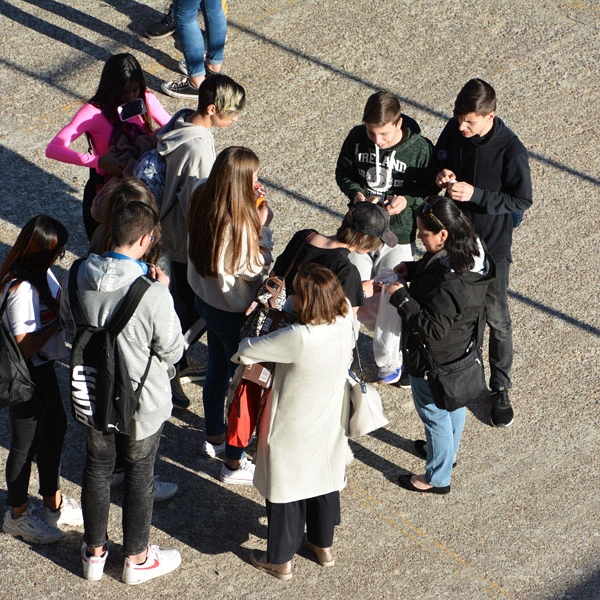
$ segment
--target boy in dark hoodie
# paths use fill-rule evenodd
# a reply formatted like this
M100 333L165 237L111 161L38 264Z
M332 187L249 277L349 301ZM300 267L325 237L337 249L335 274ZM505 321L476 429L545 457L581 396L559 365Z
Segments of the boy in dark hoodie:
M446 195L458 203L460 208L471 220L479 237L483 240L496 264L496 279L488 289L485 306L487 323L490 329L489 341L491 424L497 427L506 427L513 423L514 414L507 392L511 385L510 374L513 356L512 329L507 298L513 227L513 213L520 213L532 205L532 188L527 151L516 135L496 116L496 94L491 85L480 79L472 79L466 83L456 98L453 117L442 131L435 148L436 172L435 181L438 187L446 190Z
M433 153L432 143L420 134L420 128L414 120L402 114L399 99L390 92L380 91L370 96L364 108L363 123L353 128L344 142L338 158L335 174L337 183L341 190L350 199L349 205L367 201L380 204L390 214L390 228L399 240L394 248L384 245L376 251L360 255L352 252L350 259L360 272L363 281L372 280L384 268L392 269L401 262L413 261L416 226L413 212L422 202L423 198L438 190L432 184L429 168ZM379 382L394 384L401 380L403 387L408 385L408 376L401 371L401 353L396 352L397 358L394 364L379 364Z

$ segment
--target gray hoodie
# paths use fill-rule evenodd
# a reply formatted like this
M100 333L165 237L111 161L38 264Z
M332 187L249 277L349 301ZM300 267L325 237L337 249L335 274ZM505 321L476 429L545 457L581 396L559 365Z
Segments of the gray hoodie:
M185 122L186 117L194 113L193 109L184 109L175 114L170 124L157 131L157 151L166 159L166 168L165 185L160 213L164 245L174 262L187 263L187 240L186 219L189 199L198 182L208 177L216 157L213 135L208 128Z
M170 417L172 407L170 384L170 379L174 374L173 364L179 360L183 352L183 339L179 320L174 309L172 297L167 287L156 281L146 292L131 319L116 340L126 363L133 387L137 388L147 364L151 349L155 352L140 398L140 403L127 433L135 440L141 440L155 433L164 421ZM104 325L124 296L135 279L143 273L141 267L136 260L118 259L90 254L78 270L78 291L83 309L91 325ZM66 331L72 336L75 330L70 308L68 294L62 294L60 313ZM68 289L68 275L64 283L64 289Z

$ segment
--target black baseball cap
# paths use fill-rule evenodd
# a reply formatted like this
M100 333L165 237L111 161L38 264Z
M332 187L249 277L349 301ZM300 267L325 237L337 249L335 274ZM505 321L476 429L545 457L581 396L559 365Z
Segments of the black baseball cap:
M380 238L384 243L390 247L395 247L398 242L396 235L389 229L389 216L388 212L376 204L368 202L359 202L351 207L345 217L345 220L349 226L364 234Z

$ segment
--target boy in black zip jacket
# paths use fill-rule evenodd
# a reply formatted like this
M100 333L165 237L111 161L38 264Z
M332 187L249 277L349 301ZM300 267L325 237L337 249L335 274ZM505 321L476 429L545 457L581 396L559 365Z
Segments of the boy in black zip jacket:
M454 115L442 132L435 147L436 175L435 181L472 221L477 233L485 243L496 264L496 281L489 287L486 299L486 321L491 330L489 340L491 424L497 427L506 427L513 423L514 415L507 392L511 386L510 373L513 359L512 328L507 298L513 227L513 213L527 210L532 205L532 188L527 151L516 135L496 116L496 94L491 85L480 79L471 79L462 89L455 100Z

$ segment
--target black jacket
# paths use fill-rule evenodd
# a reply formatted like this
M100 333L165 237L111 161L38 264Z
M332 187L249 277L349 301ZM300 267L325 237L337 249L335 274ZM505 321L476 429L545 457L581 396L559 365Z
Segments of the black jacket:
M437 363L444 364L456 360L464 355L473 338L479 318L482 314L488 284L494 279L495 267L488 254L484 257L487 271L485 276L472 271L459 276L440 260L430 261L434 254L426 253L422 259L413 263L408 263L410 287L397 290L389 300L397 309L403 320L402 337L402 348L405 365L410 375L423 377L427 368L420 344L420 340L425 343ZM478 337L482 338L483 330Z
M528 157L528 152L518 138L499 118L495 116L492 131L483 137L464 138L458 128L457 118L450 119L440 136L435 147L435 172L447 168L455 173L457 181L464 181L476 187L471 202L458 202L457 204L472 221L478 235L484 241L491 256L497 262L505 258L511 261L511 251L513 226L512 213L527 210L532 204L532 189Z

